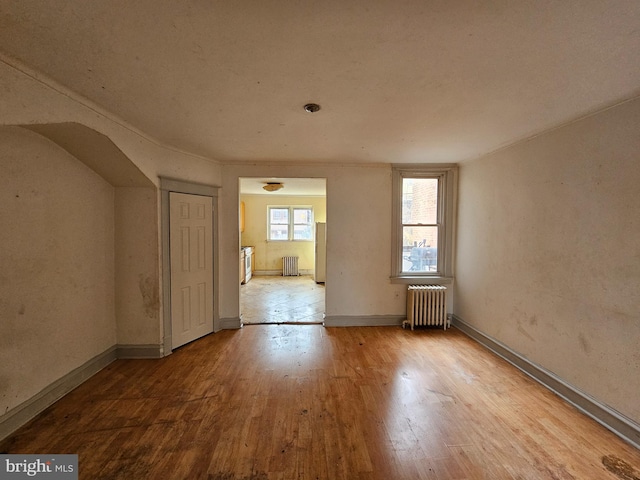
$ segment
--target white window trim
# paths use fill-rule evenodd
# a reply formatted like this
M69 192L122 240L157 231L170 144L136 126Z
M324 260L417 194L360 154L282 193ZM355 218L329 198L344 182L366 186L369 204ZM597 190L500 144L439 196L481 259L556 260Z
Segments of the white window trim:
M391 279L392 283L434 283L449 284L453 282L454 273L455 227L457 207L457 183L458 169L456 164L431 164L409 165L392 165L392 236ZM402 273L402 184L404 178L436 178L440 178L439 187L439 202L441 226L438 235L438 272Z
M314 242L313 234L315 215L313 206L309 205L267 205L267 242ZM289 209L289 218L290 218L288 231L289 235L289 239L271 239L270 236L271 225L270 218L270 209ZM312 232L312 238L308 240L302 239L293 239L294 231L294 209L306 209L311 210L312 218L311 224Z

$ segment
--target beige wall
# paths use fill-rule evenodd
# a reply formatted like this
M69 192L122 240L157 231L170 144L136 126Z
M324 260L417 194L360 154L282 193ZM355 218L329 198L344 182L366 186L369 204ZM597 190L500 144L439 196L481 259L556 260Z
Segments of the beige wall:
M113 143L116 154L125 154L126 161L100 162L109 164L105 168L107 180L127 178L131 171L129 161L148 178L150 186L159 184L159 176L219 186L221 181L221 167L213 161L167 147L111 114L100 106L91 103L62 86L15 61L0 58L0 86L2 109L0 116L0 125L55 125L59 134L73 132L72 138L86 134L86 138L76 138L77 146L81 151L97 139L95 132L105 135ZM159 248L159 231L160 205L154 188L128 189L118 186L114 193L116 205L115 220L118 226L115 256L118 294L116 309L118 320L118 342L122 344L154 345L162 335L162 320L159 302L161 279ZM102 158L106 155L101 151L95 153ZM89 164L96 159L84 159ZM76 127L85 125L86 129Z
M0 237L0 386L0 416L31 397L56 380L116 344L116 329L114 301L114 189L98 175L54 144L32 132L14 127L0 127L0 196L2 207Z
M314 222L326 222L326 197L250 195L242 195L241 200L245 205L245 229L241 236L241 244L255 247L254 261L256 270L260 271L275 272L282 271L282 257L288 255L299 256L299 270L315 270L315 243L311 241L298 241L294 242L284 241L267 241L267 206L313 206Z
M156 188L132 187L117 187L115 191L115 272L116 278L115 289L116 297L117 341L119 345L158 345L162 343L162 332L160 320L160 282L159 278L160 258L158 226L158 194Z
M460 173L457 269L455 313L467 322L600 401L640 423L640 347L640 153L640 101L636 100L602 112L462 166Z

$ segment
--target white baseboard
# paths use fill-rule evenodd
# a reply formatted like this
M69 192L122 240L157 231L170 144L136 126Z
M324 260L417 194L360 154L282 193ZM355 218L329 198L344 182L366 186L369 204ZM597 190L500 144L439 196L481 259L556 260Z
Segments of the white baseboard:
M582 412L596 421L635 447L640 449L640 425L611 408L566 382L551 372L525 358L499 341L483 333L453 314L452 324L468 336L487 348L577 408Z
M221 318L220 321L220 325L222 330L233 329L239 329L243 326L242 325L240 317L233 317L229 318Z
M342 327L365 326L400 326L407 316L374 315L372 316L326 316L324 322L324 327Z
M162 358L164 355L164 350L162 345L133 345L119 344L117 347L117 359L151 359Z

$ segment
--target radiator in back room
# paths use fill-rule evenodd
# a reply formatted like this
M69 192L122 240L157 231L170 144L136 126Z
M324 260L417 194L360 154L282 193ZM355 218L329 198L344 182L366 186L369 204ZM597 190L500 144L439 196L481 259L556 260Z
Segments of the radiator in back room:
M282 276L299 276L298 265L298 256L283 256L283 271Z
M412 330L417 326L435 326L442 327L446 330L450 326L446 311L446 295L447 287L439 285L409 285L407 293L407 320L403 325L409 324Z

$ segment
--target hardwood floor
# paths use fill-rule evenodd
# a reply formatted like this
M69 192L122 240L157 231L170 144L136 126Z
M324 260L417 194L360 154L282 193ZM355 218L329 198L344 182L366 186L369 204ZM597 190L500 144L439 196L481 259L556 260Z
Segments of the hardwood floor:
M410 331L396 327L326 328L319 325L249 325L240 330L219 332L181 348L162 360L120 360L107 367L0 444L2 453L78 453L80 479L538 479L588 479L633 480L640 477L640 452L456 330Z

